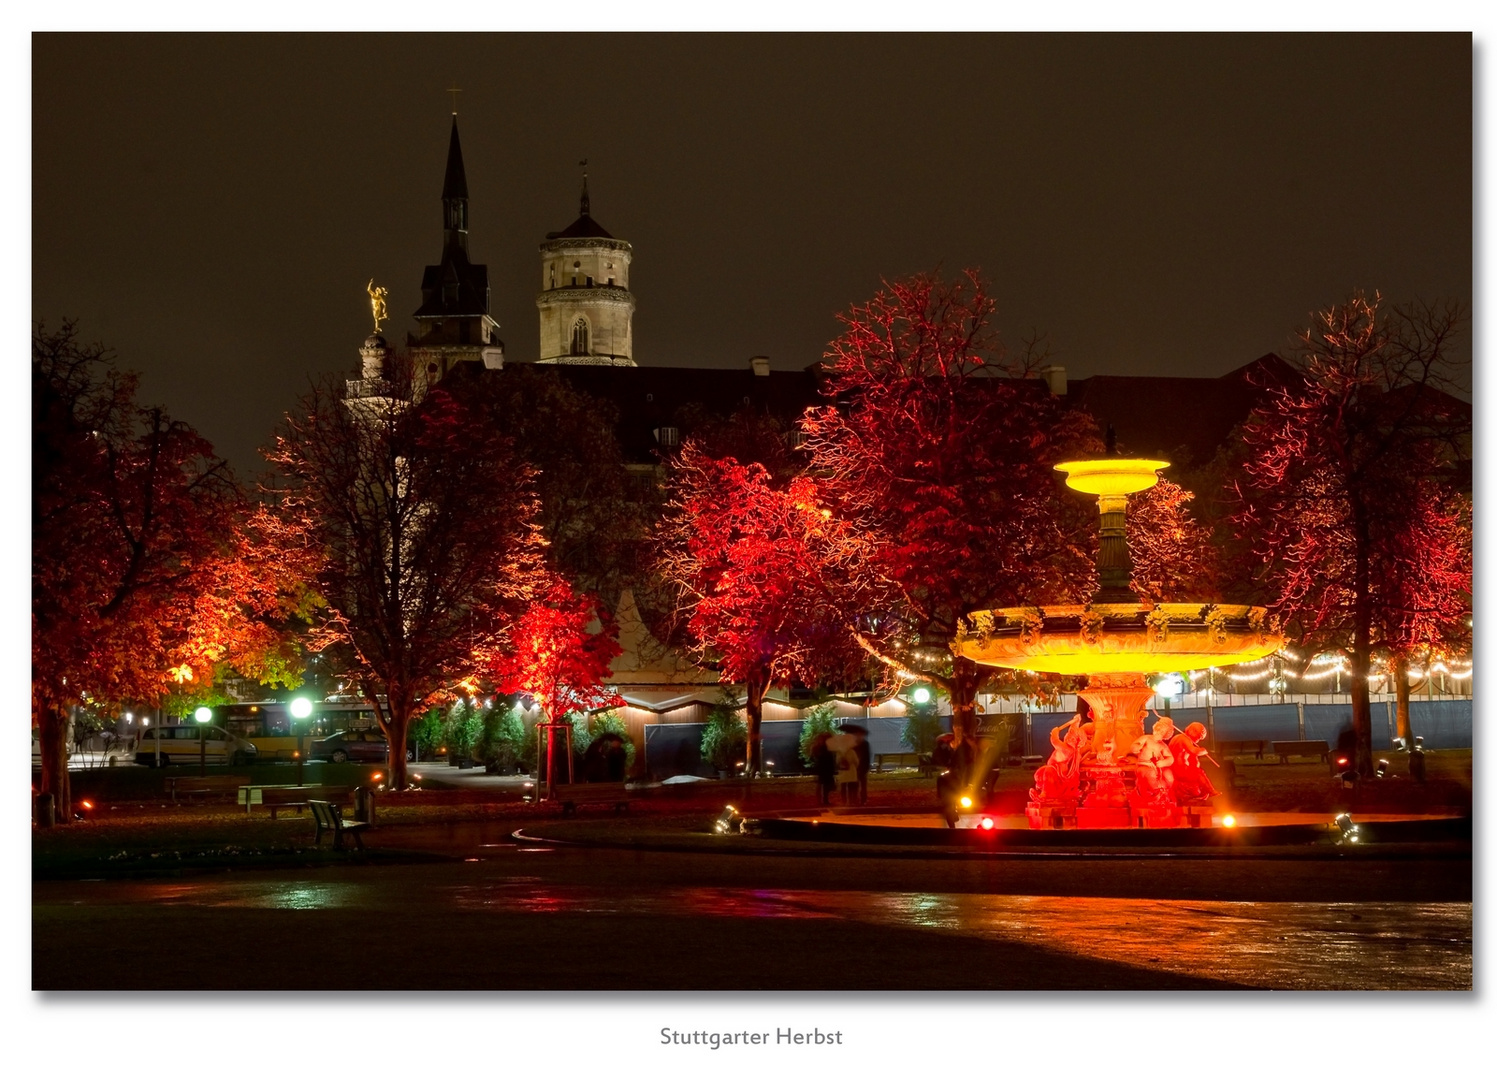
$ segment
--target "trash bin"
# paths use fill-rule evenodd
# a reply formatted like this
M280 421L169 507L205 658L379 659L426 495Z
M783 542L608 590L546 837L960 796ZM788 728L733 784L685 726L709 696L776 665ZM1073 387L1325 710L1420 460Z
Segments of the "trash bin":
M56 825L55 798L51 792L45 792L38 795L37 802L36 818L38 826L46 829Z
M365 787L357 787L355 793L354 820L373 825L375 814L375 791Z

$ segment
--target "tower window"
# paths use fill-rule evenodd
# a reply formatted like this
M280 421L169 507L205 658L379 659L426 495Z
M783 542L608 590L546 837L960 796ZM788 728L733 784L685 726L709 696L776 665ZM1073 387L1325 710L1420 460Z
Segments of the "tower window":
M594 283L593 277L589 276L586 279L586 284L588 287L592 287Z
M584 356L589 355L589 333L586 319L579 318L572 328L571 345L571 356Z

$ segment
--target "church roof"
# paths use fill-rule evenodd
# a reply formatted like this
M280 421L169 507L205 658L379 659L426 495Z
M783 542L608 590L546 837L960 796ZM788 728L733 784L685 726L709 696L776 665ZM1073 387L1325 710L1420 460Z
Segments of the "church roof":
M443 200L469 198L458 131L456 115L453 116L447 163L442 195Z
M571 238L591 238L614 239L611 234L604 229L589 214L585 212L565 229L558 232L549 232L545 238L549 240Z
M423 303L415 313L415 318L488 314L490 301L487 265L470 263L462 250L454 246L444 251L442 264L425 266L421 287Z
M580 215L572 224L562 231L547 233L547 240L580 238L601 239L614 239L614 237L590 217L590 200L587 183L587 175L584 171L580 201Z

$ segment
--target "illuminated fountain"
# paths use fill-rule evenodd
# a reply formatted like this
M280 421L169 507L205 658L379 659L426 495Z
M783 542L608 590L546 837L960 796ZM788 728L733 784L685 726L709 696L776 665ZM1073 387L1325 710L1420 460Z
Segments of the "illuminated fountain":
M1153 487L1167 461L1109 458L1058 464L1071 488L1099 497L1101 540L1097 561L1099 589L1089 604L1006 608L968 613L952 645L954 653L996 667L1088 677L1088 686L1078 694L1091 706L1091 722L1073 721L1052 733L1053 754L1037 772L1026 811L1031 828L1122 828L1210 824L1211 787L1192 750L1204 731L1198 724L1178 733L1166 719L1145 730L1145 705L1153 692L1144 680L1147 674L1235 664L1268 656L1284 644L1263 607L1230 604L1141 602L1130 588L1131 564L1126 542L1125 517L1128 495Z

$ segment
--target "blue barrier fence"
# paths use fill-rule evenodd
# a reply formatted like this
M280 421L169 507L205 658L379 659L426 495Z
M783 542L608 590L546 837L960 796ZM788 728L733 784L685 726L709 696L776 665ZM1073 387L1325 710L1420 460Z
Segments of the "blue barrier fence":
M1227 706L1210 709L1178 708L1169 716L1179 730L1196 721L1204 724L1215 741L1263 740L1268 741L1323 740L1334 747L1351 724L1350 704L1292 704ZM702 761L700 750L703 724L648 725L644 730L647 768L657 778L679 775L713 776L713 770ZM1468 748L1473 745L1473 703L1471 699L1410 701L1410 724L1413 735L1424 737L1424 746L1430 750ZM763 722L764 756L777 774L805 771L798 750L801 720ZM851 720L868 729L870 747L873 754L911 751L902 739L904 717L882 717ZM1069 712L1031 712L1021 741L1026 754L1044 756L1050 753L1050 732L1072 718ZM1395 733L1395 705L1391 702L1372 702L1372 741L1374 751L1390 750ZM950 716L941 717L943 730L950 730Z

